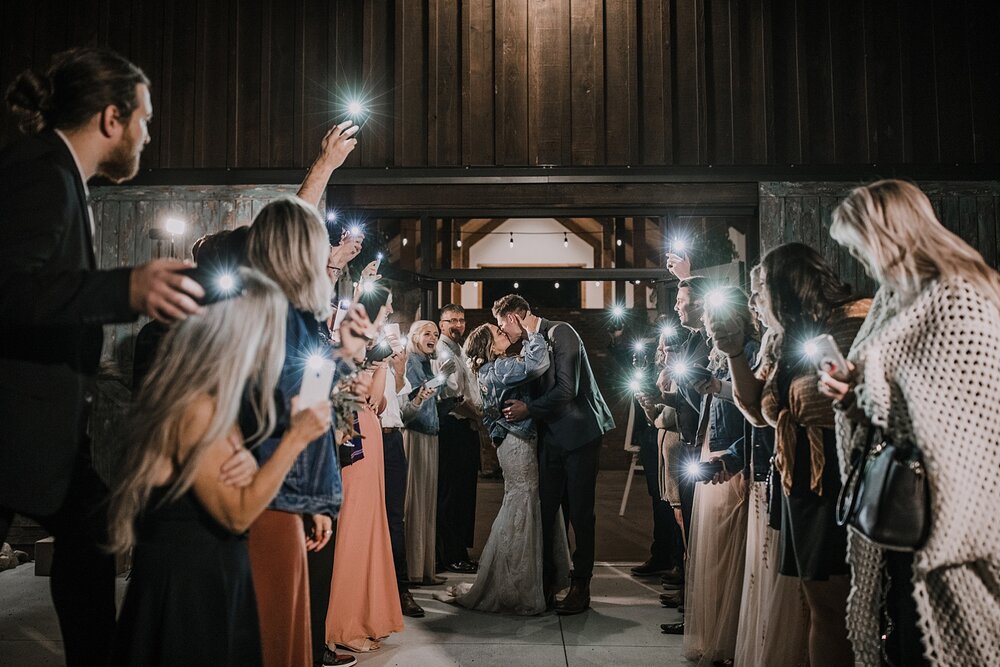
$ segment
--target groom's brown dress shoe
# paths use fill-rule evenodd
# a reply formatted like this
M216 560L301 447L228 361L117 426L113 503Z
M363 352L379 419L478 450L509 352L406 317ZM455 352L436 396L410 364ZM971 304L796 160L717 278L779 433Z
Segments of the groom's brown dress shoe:
M571 585L569 593L560 601L556 602L555 607L556 613L560 615L572 615L581 613L590 608L590 583L589 579L573 579Z

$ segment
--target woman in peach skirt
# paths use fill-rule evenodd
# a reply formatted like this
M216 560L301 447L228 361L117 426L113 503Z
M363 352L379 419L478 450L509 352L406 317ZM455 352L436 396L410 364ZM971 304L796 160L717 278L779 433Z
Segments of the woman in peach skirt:
M355 652L367 652L380 648L379 640L404 628L392 556L385 504L383 445L381 427L374 411L369 405L358 412L359 430L362 436L363 457L343 468L344 499L337 525L334 564L326 630L327 645L332 650L335 644ZM374 391L378 375L384 376L384 369L377 373L372 388L372 396L382 396L382 390Z

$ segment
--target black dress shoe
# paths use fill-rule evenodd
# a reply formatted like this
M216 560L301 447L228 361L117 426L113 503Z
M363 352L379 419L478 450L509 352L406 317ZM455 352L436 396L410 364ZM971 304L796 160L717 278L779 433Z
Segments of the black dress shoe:
M670 608L678 608L683 602L683 596L679 595L673 595L669 593L660 594L660 602L663 607Z
M405 616L416 618L421 618L425 616L424 610L417 604L409 591L400 594L400 601L402 613Z
M674 568L666 572L661 575L661 584L668 585L683 586L684 580L684 572L679 568L674 566Z
M478 570L478 566L468 561L461 561L452 563L445 566L446 571L463 574L475 574Z
M658 574L662 574L671 571L671 568L650 558L645 562L640 565L631 568L632 575L637 576L652 576Z
M661 630L663 634L676 635L684 635L684 625L683 621L678 623L673 623L661 624Z
M573 615L581 613L590 608L590 596L589 579L572 579L570 590L566 597L556 603L555 606L556 613L560 615Z

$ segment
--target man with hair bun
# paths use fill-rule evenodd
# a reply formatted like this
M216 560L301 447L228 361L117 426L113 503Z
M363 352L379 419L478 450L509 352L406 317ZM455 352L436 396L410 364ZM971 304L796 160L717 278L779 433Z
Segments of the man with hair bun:
M201 311L195 300L205 295L198 283L177 272L186 265L176 260L156 260L134 268L98 270L94 249L94 226L88 202L87 181L96 174L121 183L137 174L141 151L149 141L147 125L152 115L148 79L138 67L109 50L86 48L57 53L45 75L26 69L11 83L6 92L7 105L25 135L0 151L0 424L0 543L6 534L15 511L35 519L56 538L51 580L52 597L60 622L68 665L107 663L115 623L114 560L107 550L106 487L92 467L87 424L102 347L103 324L133 321L141 313L167 323Z

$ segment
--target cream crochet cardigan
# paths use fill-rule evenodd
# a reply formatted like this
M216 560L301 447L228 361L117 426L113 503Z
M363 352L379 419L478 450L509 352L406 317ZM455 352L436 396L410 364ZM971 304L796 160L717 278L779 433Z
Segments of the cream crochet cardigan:
M928 543L914 555L914 593L927 657L934 665L1000 665L1000 311L962 278L932 281L910 304L903 304L885 288L881 289L848 357L863 369L856 395L859 407L894 439L906 438L917 444L924 456L931 488L932 524ZM858 664L878 666L880 659L879 623L880 619L882 550L851 529L847 556L852 567L852 590L848 604L848 628ZM838 437L842 473L844 477L851 447L864 440L867 431L838 414Z

